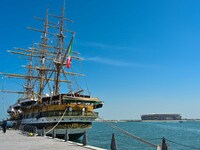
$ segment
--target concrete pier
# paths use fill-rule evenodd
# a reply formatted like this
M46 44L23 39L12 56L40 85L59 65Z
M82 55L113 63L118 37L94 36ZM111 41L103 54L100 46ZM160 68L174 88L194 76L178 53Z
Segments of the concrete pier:
M36 150L40 149L45 150L61 150L65 149L72 150L106 150L101 148L90 146L83 146L83 144L81 144L69 141L65 142L64 140L58 139L53 139L50 137L32 136L30 136L22 134L22 132L18 130L7 130L4 134L2 130L0 130L0 150Z

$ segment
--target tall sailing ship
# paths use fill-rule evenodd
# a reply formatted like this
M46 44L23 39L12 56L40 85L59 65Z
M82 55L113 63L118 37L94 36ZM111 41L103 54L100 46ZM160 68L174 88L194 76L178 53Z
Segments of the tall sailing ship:
M60 16L49 14L47 8L45 19L36 17L34 18L44 23L43 30L30 27L28 29L42 33L41 43L33 43L31 48L23 49L25 48L15 48L15 50L9 50L8 52L24 56L28 61L28 65L24 66L27 70L26 74L0 73L9 78L24 79L25 84L22 91L12 91L2 90L2 92L6 92L22 94L23 96L16 101L16 103L10 106L7 111L10 116L9 120L15 122L17 126L27 127L31 126L37 128L37 132L41 133L45 129L47 135L55 134L59 137L63 137L67 131L71 140L80 138L86 130L92 127L92 122L98 117L98 113L93 110L103 107L103 102L96 97L91 97L90 94L86 95L84 94L84 90L79 87L76 78L85 75L77 72L70 72L71 68L75 67L73 63L72 67L72 61L83 61L80 57L80 53L73 51L73 43L75 36L75 32L65 29L65 24L73 22L65 17L65 9L63 5L62 10L62 15ZM59 19L59 23L55 23L49 19ZM51 42L52 37L57 40Z

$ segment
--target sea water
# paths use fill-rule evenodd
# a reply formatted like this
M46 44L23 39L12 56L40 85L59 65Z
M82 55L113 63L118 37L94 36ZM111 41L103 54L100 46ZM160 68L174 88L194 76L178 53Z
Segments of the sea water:
M107 149L110 149L111 139L113 132L115 135L118 150L156 150L156 148L143 143L132 138L124 134L118 130L111 128L111 126L116 126L132 134L150 142L156 145L161 143L163 137L166 138L167 142L170 146L170 150L185 150L200 149L200 122L184 122L183 123L177 122L117 122L113 123L95 122L93 123L93 127L87 133L88 144L91 145Z

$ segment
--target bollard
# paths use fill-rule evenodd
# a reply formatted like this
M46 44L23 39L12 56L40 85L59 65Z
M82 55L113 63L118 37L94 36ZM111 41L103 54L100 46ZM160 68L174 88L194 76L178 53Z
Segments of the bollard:
M66 129L64 140L65 138L65 142L67 142L69 139L68 131Z
M169 144L167 144L165 138L163 136L161 144L158 145L157 150L170 150Z
M42 136L46 136L46 132L44 127L43 126L42 132Z
M22 133L24 134L25 133L24 126L22 128Z
M37 135L37 127L35 125L35 135Z
M162 143L161 149L162 148L161 150L169 150L168 146L164 137L163 136Z
M52 135L52 139L53 138L57 137L55 135L55 129L53 129Z
M83 139L82 144L83 142L83 146L86 146L87 144L87 139L86 132L84 132Z
M31 131L33 132L30 132L34 134L35 132L35 127L34 126L30 127L32 128Z
M117 150L116 142L114 133L113 132L111 142L111 147L110 145L111 150Z

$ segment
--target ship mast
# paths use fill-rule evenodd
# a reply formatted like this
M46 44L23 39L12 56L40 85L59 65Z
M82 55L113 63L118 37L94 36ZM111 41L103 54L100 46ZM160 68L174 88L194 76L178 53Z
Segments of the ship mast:
M64 48L64 23L65 15L64 17L65 9L64 5L63 4L62 10L62 14L60 24L58 38L59 41L57 53L58 53L57 56L56 61L54 61L56 68L55 83L54 91L54 95L58 95L60 90L60 76L62 67L62 63L61 62L63 58L62 59L61 54Z
M37 68L39 69L40 77L39 94L38 92L39 98L39 102L42 102L42 97L44 89L45 74L47 70L46 69L45 61L46 57L45 59L47 51L48 50L46 50L48 38L47 38L48 22L48 8L46 11L46 17L44 25L44 29L43 34L41 48L41 68Z
M82 74L71 72L66 72L63 66L67 64L65 63L66 59L69 55L70 50L73 43L75 32L68 30L64 28L65 21L69 22L73 22L72 20L65 18L65 8L63 4L62 11L62 15L60 16L50 14L50 16L54 17L59 19L60 21L59 25L53 22L49 21L48 8L46 11L46 15L45 19L36 17L34 18L43 22L44 22L43 26L43 30L38 29L30 27L28 29L36 31L42 33L42 42L37 44L39 45L35 48L33 43L32 48L28 49L20 48L14 48L20 51L16 51L8 50L8 52L19 55L28 56L29 58L29 65L24 67L28 68L28 74L24 75L22 74L4 73L0 72L2 74L10 78L26 79L25 91L24 92L24 97L33 98L34 96L34 88L33 84L35 85L36 81L39 83L37 91L38 100L41 104L44 91L47 83L50 88L50 84L53 80L53 95L60 95L60 86L62 82L68 83L68 89L72 92L72 88L71 81L67 80L67 75L74 76L85 76ZM48 45L48 39L49 41L48 35L57 36L58 40L58 45ZM65 48L65 32L73 34L68 44ZM79 61L83 60L82 58L78 57L79 53L75 52L71 52L76 55L70 57ZM49 27L50 28L58 29L57 34L48 32ZM48 63L51 65L53 60L54 67L48 67ZM39 66L35 66L38 59L40 60ZM33 70L38 72L38 75L33 75ZM61 79L61 74L65 79ZM32 63L35 59L34 64ZM49 87L50 93L51 91Z
M60 23L58 28L59 30L59 32L57 36L58 38L58 45L56 49L57 53L56 59L54 61L55 67L56 69L55 74L54 91L54 95L59 95L60 91L60 77L62 72L66 77L65 73L66 74L72 74L70 75L74 74L69 72L64 72L63 68L62 68L65 63L66 58L69 52L70 44L71 46L74 36L75 32L68 30L64 29L64 25L65 21L67 21L71 23L73 22L72 20L65 18L65 4L63 4L62 10L62 14L61 16L51 15L53 17L58 18L60 19ZM64 41L65 37L64 32L68 32L72 34L72 37L67 48L65 48L64 43Z
M28 67L27 65L28 71L28 75L29 79L28 77L27 82L25 86L25 95L23 96L28 97L30 97L28 98L34 97L33 88L32 82L33 70L32 72L33 65L32 60L33 62L33 56L34 44L33 42L30 54L29 63Z

